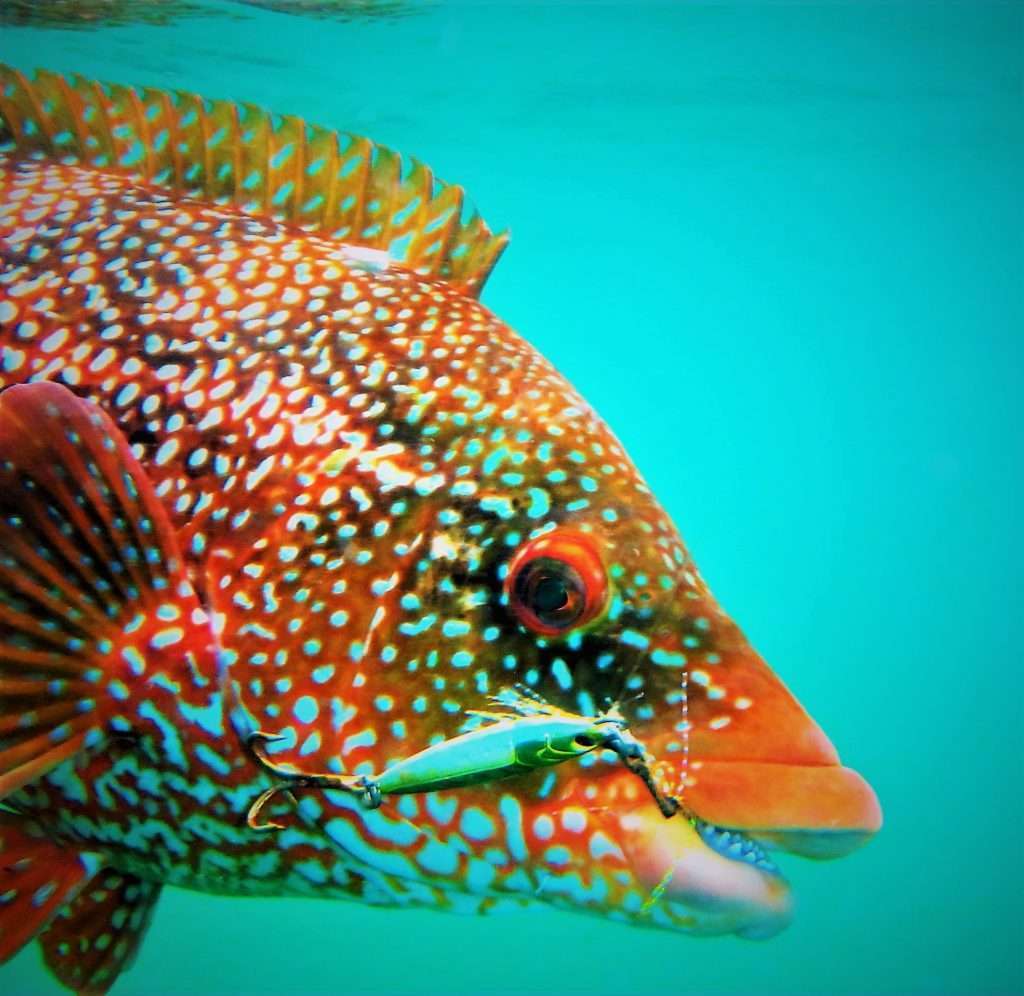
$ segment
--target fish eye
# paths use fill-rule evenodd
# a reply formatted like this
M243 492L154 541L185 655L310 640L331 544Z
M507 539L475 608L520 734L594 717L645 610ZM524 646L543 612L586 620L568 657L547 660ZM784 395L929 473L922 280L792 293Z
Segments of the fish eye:
M562 635L591 621L602 612L607 598L607 582L604 568L591 536L572 530L554 530L524 544L513 557L506 580L506 591L512 610L521 623L538 634L548 636Z

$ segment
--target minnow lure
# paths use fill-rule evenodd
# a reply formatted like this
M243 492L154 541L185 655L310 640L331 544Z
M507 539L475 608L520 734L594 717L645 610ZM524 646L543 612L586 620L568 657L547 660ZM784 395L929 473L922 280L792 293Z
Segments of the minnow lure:
M249 809L248 822L253 829L284 829L284 824L260 822L261 812L277 793L296 787L332 788L357 794L368 808L380 807L384 795L430 792L504 779L579 758L598 748L610 749L628 764L644 757L644 748L627 733L624 719L611 713L589 718L548 706L525 715L474 710L471 714L493 720L488 724L428 747L390 766L379 776L299 773L271 762L263 747L279 738L257 730L247 740L263 768L286 783L266 789Z
M609 429L552 365L477 300L506 242L425 166L371 142L229 101L0 68L0 963L37 937L47 966L71 989L105 992L133 958L165 883L213 893L331 897L479 912L527 900L695 934L772 935L789 921L790 892L767 848L824 858L849 853L880 827L878 802L714 600L673 525ZM519 686L582 724L603 746L551 765L566 743L538 704L488 721L494 691ZM681 452L698 415L666 408L661 417L679 419ZM254 823L280 823L287 831L261 834L246 818L265 792ZM596 724L609 702L621 703L621 723ZM363 805L373 778L387 805ZM341 791L301 780L336 775Z

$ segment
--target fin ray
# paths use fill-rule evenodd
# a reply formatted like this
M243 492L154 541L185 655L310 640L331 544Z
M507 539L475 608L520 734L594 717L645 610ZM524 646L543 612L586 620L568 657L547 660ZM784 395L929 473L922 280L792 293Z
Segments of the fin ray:
M386 252L399 264L425 276L446 279L476 297L508 241L507 233L494 234L476 212L465 212L462 188L438 181L426 166L361 136L315 127L294 116L275 116L253 105L203 98L191 93L110 84L38 70L32 79L0 63L0 150L114 171L140 181L165 186L185 196L232 204L249 213L274 218L349 244Z

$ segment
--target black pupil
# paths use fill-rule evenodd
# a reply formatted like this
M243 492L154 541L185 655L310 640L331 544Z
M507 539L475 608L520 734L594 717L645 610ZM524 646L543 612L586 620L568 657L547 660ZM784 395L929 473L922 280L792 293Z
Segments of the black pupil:
M545 576L539 579L533 589L533 608L539 615L555 613L567 606L569 599L569 594L565 581L559 577Z
M519 572L514 585L514 597L542 623L562 630L571 627L583 612L585 603L583 582L572 565L553 558L539 558L524 566Z

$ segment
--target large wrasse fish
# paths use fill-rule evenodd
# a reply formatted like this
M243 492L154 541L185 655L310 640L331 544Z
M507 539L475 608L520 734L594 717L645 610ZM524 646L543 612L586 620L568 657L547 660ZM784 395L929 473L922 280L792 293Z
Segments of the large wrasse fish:
M505 242L425 167L370 142L237 103L3 69L0 93L0 961L37 936L49 968L72 989L105 991L133 957L164 883L220 894L326 896L481 913L527 899L693 934L772 935L789 921L791 894L769 851L835 858L863 844L881 825L877 799L715 602L674 527L608 428L542 356L476 300ZM578 716L589 733L555 743L552 723L574 731ZM525 751L525 727L549 732ZM643 753L610 749L628 734Z

